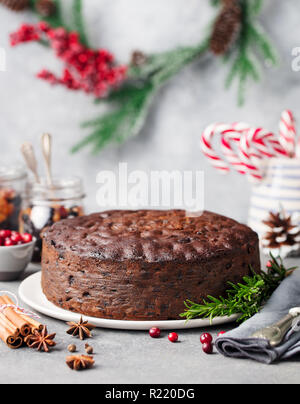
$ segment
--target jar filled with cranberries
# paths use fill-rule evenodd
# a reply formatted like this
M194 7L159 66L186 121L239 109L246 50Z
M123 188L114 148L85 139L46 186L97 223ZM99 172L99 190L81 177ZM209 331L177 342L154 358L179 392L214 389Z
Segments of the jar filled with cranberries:
M26 181L27 175L25 170L20 166L1 166L0 164L0 229L18 230L19 224L19 216L21 208L23 195L26 187Z
M20 233L31 233L37 240L33 257L33 262L40 262L41 258L42 244L41 233L43 229L61 220L69 218L74 218L78 216L82 216L84 213L83 201L85 196L81 179L77 177L69 178L54 178L51 185L46 180L42 178L39 183L31 181L28 182L26 192L20 217Z

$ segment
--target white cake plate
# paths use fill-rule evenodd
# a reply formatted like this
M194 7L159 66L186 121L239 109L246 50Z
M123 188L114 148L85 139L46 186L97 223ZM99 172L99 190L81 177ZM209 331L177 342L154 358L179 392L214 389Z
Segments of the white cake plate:
M92 317L84 316L84 320L87 320L99 328L104 328L130 330L149 330L153 325L166 330L185 329L205 327L233 322L240 316L236 315L233 315L229 317L218 317L212 320L212 322L208 319L194 319L187 322L183 320L149 321L138 321L116 320L104 319ZM30 276L22 282L19 288L19 295L23 302L32 308L32 309L50 317L64 321L79 321L81 315L68 311L62 309L49 302L44 294L43 294L41 286L41 273L39 272Z

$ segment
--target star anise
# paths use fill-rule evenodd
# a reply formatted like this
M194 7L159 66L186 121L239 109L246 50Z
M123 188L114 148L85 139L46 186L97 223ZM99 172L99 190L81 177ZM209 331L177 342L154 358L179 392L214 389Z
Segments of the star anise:
M91 338L91 330L95 329L97 327L87 322L89 321L83 321L83 319L81 316L79 323L71 322L66 323L71 327L67 332L69 334L73 336L79 336L80 340L84 340L86 338Z
M43 350L45 352L49 352L49 347L53 347L57 344L53 341L56 335L55 333L53 334L48 334L47 328L48 327L44 326L42 331L35 330L33 334L26 337L25 339L25 343L31 348L36 349L39 351Z
M73 356L68 356L66 359L66 363L70 368L70 369L78 371L92 368L95 362L94 363L93 357L84 355L71 355Z

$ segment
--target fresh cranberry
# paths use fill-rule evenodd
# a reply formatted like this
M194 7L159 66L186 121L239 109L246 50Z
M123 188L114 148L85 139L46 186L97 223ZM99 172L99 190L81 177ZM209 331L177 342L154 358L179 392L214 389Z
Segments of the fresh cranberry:
M59 208L59 212L61 219L64 219L68 217L68 212L64 206L62 206Z
M152 327L149 331L150 336L153 338L159 338L161 333L161 330L160 329L156 327Z
M32 240L32 235L28 233L23 233L25 234L21 234L23 235L21 236L24 243L30 243Z
M200 338L200 342L203 344L208 343L206 344L211 344L213 340L212 336L210 335L212 334L206 333L205 333L201 335Z
M0 237L6 239L4 238L9 238L11 236L12 232L9 230L0 230Z
M212 354L213 350L213 345L210 343L205 343L202 345L202 349L204 353L208 354Z
M174 332L170 333L169 333L168 337L169 341L174 343L178 341L178 334Z
M8 247L16 245L16 241L15 243L12 239L9 238L6 238L4 242L4 246Z
M220 337L225 334L227 333L224 331L220 331L222 332L219 332L217 336Z
M19 242L23 242L22 236L17 232L13 232L10 238L16 245Z
M4 244L5 239L2 237L0 237L0 246L3 246Z

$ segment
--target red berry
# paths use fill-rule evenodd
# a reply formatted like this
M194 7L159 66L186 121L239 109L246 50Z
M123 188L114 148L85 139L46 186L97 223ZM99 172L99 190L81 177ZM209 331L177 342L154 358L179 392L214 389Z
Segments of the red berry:
M32 240L32 235L28 233L23 233L25 234L21 234L23 235L21 236L24 243L30 243Z
M222 332L219 332L217 336L220 337L225 334L227 333L224 331L220 331Z
M3 246L4 244L5 239L2 237L0 237L0 246Z
M153 338L159 338L161 333L161 330L160 329L156 327L152 327L149 331L149 335Z
M213 351L213 345L210 343L204 343L202 346L202 348L203 352L207 354L211 354Z
M64 219L68 217L68 213L67 209L63 206L62 205L59 209L59 212L61 219Z
M11 236L12 232L9 230L0 230L0 237L5 238L3 239L8 238Z
M18 242L22 242L23 240L21 235L17 232L13 232L10 238L16 245Z
M205 333L201 335L200 338L200 342L203 344L208 343L206 344L211 344L213 340L212 336L210 335L212 334L206 333Z
M170 342L174 342L173 343L178 341L178 334L174 332L170 333L169 332L168 338Z
M12 239L8 238L6 238L4 242L4 246L8 247L13 246L16 244Z

